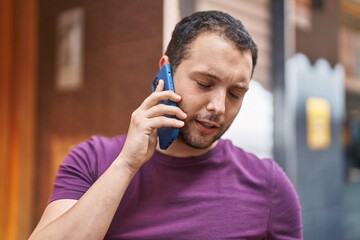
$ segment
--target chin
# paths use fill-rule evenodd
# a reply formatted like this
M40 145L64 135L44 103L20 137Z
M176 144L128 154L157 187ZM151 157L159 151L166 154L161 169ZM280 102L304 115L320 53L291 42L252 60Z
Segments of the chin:
M212 146L212 144L218 140L222 135L223 134L219 134L214 136L203 136L190 131L187 129L180 129L180 131L178 139L186 145L193 148L198 149L206 149Z

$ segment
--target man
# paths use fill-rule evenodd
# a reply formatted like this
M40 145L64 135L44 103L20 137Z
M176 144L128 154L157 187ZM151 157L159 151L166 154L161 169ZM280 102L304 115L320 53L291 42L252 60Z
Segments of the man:
M166 63L171 63L176 93L163 90L164 82L160 81L155 91L133 112L127 135L112 138L94 137L73 149L61 165L55 181L53 193L38 225L30 238L35 239L218 239L302 239L299 201L293 187L284 173L273 160L262 160L232 145L230 141L220 140L221 136L228 128L239 111L257 60L257 47L241 23L229 15L218 11L197 12L177 24L166 52L160 59L160 67ZM161 127L175 127L180 129L180 135L167 150L159 149L156 130ZM178 103L178 108L158 103L166 98ZM165 117L164 114L177 116L177 119Z

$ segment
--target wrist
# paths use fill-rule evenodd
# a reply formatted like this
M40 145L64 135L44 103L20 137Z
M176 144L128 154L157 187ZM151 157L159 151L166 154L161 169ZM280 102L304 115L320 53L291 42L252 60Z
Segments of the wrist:
M130 174L131 175L135 175L135 174L139 169L141 166L139 165L138 167L136 164L132 164L130 163L131 161L121 154L119 154L119 155L115 160L113 163L113 165L117 168L124 170Z

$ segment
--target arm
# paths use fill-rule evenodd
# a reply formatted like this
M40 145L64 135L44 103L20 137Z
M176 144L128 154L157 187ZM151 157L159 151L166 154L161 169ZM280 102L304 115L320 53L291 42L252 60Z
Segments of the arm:
M67 199L54 201L47 206L41 219L30 239L55 239L59 238L66 239L102 239L105 235L121 199L135 171L128 170L119 157L109 168L79 200L79 201Z
M176 102L180 101L180 96L171 91L162 91L164 84L160 81L156 91L146 98L139 108L133 112L126 141L122 150L118 156L110 166L103 174L87 191L78 201L67 199L54 201L47 206L41 219L31 236L30 239L72 239L103 239L110 225L117 208L130 182L137 171L144 163L150 159L155 150L157 142L157 128L166 126L177 127L182 127L184 123L180 120L164 117L164 114L176 115L180 119L184 119L187 115L176 107L167 106L157 103L161 100L170 99Z

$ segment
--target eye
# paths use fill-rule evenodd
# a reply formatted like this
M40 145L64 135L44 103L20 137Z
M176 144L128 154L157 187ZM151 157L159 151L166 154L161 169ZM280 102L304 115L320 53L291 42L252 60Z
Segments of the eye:
M229 94L232 98L236 99L240 99L244 96L244 92L242 91L235 91L231 92L230 90Z
M236 94L232 93L229 93L232 98L236 99L240 99L240 96Z
M197 84L200 88L207 89L212 87L212 85L208 83L200 81L196 81Z

